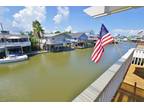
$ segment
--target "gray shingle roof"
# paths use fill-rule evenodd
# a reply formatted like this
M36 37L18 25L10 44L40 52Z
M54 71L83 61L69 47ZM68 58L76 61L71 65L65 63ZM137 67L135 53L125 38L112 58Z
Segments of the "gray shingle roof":
M69 33L68 35L72 36L73 38L77 38L81 36L81 35L85 33L82 32L80 33Z

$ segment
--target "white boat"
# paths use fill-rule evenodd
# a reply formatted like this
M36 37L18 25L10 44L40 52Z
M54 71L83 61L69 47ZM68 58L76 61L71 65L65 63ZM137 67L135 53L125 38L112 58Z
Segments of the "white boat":
M6 58L0 59L0 64L6 63L17 62L22 61L28 59L28 56L26 55L18 55L20 56L16 55L8 55Z

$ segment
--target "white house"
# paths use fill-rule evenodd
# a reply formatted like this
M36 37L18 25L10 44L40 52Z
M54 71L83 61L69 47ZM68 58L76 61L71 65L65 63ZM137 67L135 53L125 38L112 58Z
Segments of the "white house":
M69 40L71 39L71 35L70 37L67 33L59 33L55 34L46 34L44 35L44 39L42 40L43 48L49 51L61 51L70 49L71 48L70 44L71 46L71 42Z
M6 52L8 54L21 54L28 53L30 51L31 43L28 36L24 35L13 34L5 33L0 33L0 56L6 56Z
M84 32L81 32L77 33L69 33L68 35L72 36L71 37L70 41L71 41L73 47L76 48L84 48L93 46L94 42L96 39L96 37L94 36L90 36L88 35Z

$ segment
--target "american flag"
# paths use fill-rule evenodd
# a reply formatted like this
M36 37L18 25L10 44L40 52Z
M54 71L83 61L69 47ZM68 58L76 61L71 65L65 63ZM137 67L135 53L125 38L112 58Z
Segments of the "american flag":
M104 52L104 47L108 44L114 41L113 37L111 35L108 31L104 24L102 24L99 36L98 35L98 40L97 40L95 45L94 48L93 52L91 56L91 60L96 63L98 63Z

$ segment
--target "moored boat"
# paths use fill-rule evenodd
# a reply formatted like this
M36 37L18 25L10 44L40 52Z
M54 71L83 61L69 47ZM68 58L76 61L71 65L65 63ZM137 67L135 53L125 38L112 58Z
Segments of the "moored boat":
M9 63L22 61L28 59L28 56L26 55L10 55L5 58L1 59L0 60L0 64Z

